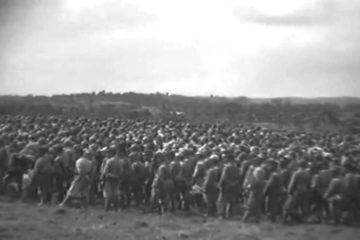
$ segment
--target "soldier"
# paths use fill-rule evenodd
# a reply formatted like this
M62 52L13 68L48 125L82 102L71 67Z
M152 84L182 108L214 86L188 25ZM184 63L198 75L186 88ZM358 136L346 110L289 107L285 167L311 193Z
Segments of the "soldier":
M81 206L87 208L88 204L88 196L90 189L90 180L92 172L92 168L93 168L91 160L87 159L90 154L89 150L85 150L83 156L79 158L76 162L76 175L69 189L65 198L61 204L59 205L61 206L65 206L71 204L72 200L80 200Z
M220 178L220 169L216 166L215 166L207 170L205 178L203 185L204 195L204 201L206 202L207 206L207 214L211 216L212 215L216 214L217 210L217 206L216 204L218 197L219 193L218 182Z
M70 147L74 144L70 139L69 141L68 139L64 141L64 145L61 158L63 163L64 163L64 178L65 184L67 188L70 187L71 183L76 172L76 160L80 158L82 154L82 149L81 151L80 146L75 146L74 148Z
M245 204L245 198L246 200L244 188L244 183L246 176L247 173L250 167L250 162L247 160L245 160L241 162L240 167L240 182L239 186L241 190L240 191L240 198L241 204Z
M5 173L7 170L9 162L9 156L8 152L6 148L5 141L0 136L0 194L4 191L3 186L4 188L3 179L5 177Z
M98 196L98 190L99 174L101 166L101 163L95 158L96 152L92 147L92 145L89 145L90 149L84 153L84 155L87 159L91 161L91 165L90 184L90 188L88 192L88 203L92 205L95 205L96 201L96 196Z
M291 166L288 166L291 164L289 164L291 160L289 155L286 155L280 162L280 173L283 185L284 188L287 189L289 185L290 180L291 178L292 170Z
M198 185L202 185L206 170L203 161L198 161L196 164L192 178L193 180L193 184Z
M144 193L145 189L144 187L147 176L147 172L144 164L141 160L141 153L139 152L134 152L129 155L130 160L131 158L132 176L132 190L135 201L137 206L139 206L142 202L144 198Z
M166 164L162 164L159 168L152 185L152 196L153 202L157 204L159 208L159 212L160 214L168 210L169 204L169 202L172 202L174 193L175 187L173 180L171 176L167 165ZM170 207L174 208L174 205Z
M268 167L264 164L254 168L251 173L251 169L249 169L249 173L248 173L246 178L244 184L245 189L249 192L246 209L242 220L245 222L251 217L255 218L254 219L254 222L258 222L260 221L262 205L263 201L263 193L265 184L266 174L266 167Z
M331 171L328 169L323 169L318 173L313 176L311 186L313 193L314 204L313 209L316 213L316 218L317 216L316 222L321 223L323 218L323 214L324 210L326 212L326 216L329 217L330 211L329 206L327 200L323 198L324 194L328 187L332 178Z
M175 156L174 161L171 162L169 166L170 174L174 182L175 186L175 190L174 195L177 200L180 200L179 203L179 209L181 209L181 200L180 199L184 196L181 196L181 190L180 192L182 185L181 169L180 160L181 157L179 153L178 152ZM173 202L172 204L174 204Z
M124 209L130 206L131 202L131 194L132 174L132 168L130 160L127 155L126 152L126 146L122 144L122 145L118 146L118 154L122 168L122 173L123 173L120 180L120 200L121 208Z
M149 205L150 204L151 196L151 188L155 175L156 171L158 167L158 163L157 163L160 157L159 157L161 153L157 153L157 154L152 153L153 157L148 161L145 162L145 166L147 173L147 177L145 181L145 205Z
M345 176L344 174L342 181L343 181L343 194L339 197L344 200L340 202L344 203L341 205L345 207L342 210L346 212L346 215L344 219L344 223L348 225L351 225L356 217L359 205L358 182L358 178L356 174L356 170L355 166L351 163L344 165L345 172Z
M233 214L237 197L238 197L239 188L238 187L240 180L240 173L238 167L235 165L234 160L229 154L225 154L221 156L227 164L224 165L220 179L218 185L220 192L218 199L218 208L219 216L223 218L228 217Z
M298 170L293 173L287 190L288 196L287 200L284 207L283 218L283 224L288 223L288 218L291 217L291 219L300 222L304 221L307 216L308 212L309 204L309 193L311 181L311 177L309 172L305 168L307 164L305 160L299 161L299 166Z
M66 164L65 159L63 153L63 146L59 144L58 144L54 146L55 161L54 159L55 173L55 181L56 189L58 193L58 200L60 204L63 200L66 194L67 186L67 176L68 176Z
M192 184L192 178L191 180L192 174L192 170L191 162L187 159L186 159L180 163L179 183L179 190L182 204L181 205L182 208L187 211L190 207L190 203L191 199L190 192Z
M38 188L40 192L40 206L46 204L50 203L51 199L51 195L54 189L54 182L55 168L54 163L49 154L49 149L45 146L41 146L39 149L39 155L40 157L36 160L33 173L32 178L30 185L26 187L23 195L23 199L27 196L30 191Z
M5 189L6 188L10 182L15 181L17 187L16 191L18 197L22 195L23 185L23 177L24 173L26 173L28 169L28 163L27 159L26 159L19 154L12 153L10 158L8 171L3 180L4 184Z
M339 223L340 221L341 213L343 206L342 204L344 199L343 200L345 189L345 187L344 182L341 176L341 170L339 166L333 166L331 170L333 178L330 182L328 187L325 192L323 196L323 198L327 200L330 208L331 217L332 219L335 223Z
M39 147L40 147L39 143L34 141L35 140L34 136L30 136L30 142L24 146L24 147L20 152L20 153L23 157L27 159L31 166L34 166L35 162L39 156Z
M277 217L281 215L282 208L281 207L283 203L282 200L283 200L283 196L286 191L283 185L280 173L276 171L272 173L271 174L269 179L266 183L264 189L264 194L266 205L266 210L268 211L270 220L275 223ZM275 161L272 167L272 170L276 169L277 167Z
M108 150L108 159L106 159L104 166L101 173L101 178L103 182L103 195L105 202L105 211L109 210L112 203L116 212L118 209L119 198L120 188L120 179L122 172L122 166L119 159L116 155L116 146L111 146Z

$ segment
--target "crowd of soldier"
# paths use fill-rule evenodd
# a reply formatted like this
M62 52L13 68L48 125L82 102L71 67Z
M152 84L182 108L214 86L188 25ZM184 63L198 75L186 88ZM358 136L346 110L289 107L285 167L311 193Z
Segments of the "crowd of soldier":
M241 213L243 221L259 222L262 217L266 216L272 221L280 221L284 223L319 222L330 222L351 224L360 220L358 215L360 200L360 154L359 136L336 133L308 133L283 130L279 131L226 123L206 124L177 123L169 121L125 120L114 118L97 119L82 117L50 116L1 116L0 133L0 166L1 190L4 194L12 188L24 200L34 195L40 198L40 205L50 204L55 192L60 206L70 206L77 202L84 207L96 204L99 199L103 200L105 210L116 209L124 209L134 205L160 212L181 210L186 212L196 207L205 214L225 218Z

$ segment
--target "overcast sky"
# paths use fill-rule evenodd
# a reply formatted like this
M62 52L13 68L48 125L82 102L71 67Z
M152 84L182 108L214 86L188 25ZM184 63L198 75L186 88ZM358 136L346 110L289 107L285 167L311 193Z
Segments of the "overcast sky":
M188 95L210 95L262 97L295 96L309 97L328 96L360 96L360 1L354 0L177 0L0 0L0 94L52 94L85 92L105 90L115 92L165 92Z

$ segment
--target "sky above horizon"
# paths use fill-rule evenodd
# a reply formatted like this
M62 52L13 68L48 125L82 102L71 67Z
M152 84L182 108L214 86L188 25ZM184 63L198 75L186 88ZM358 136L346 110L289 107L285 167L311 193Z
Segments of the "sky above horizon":
M145 93L168 92L172 94L265 97L297 96L304 97L360 96L360 0L304 0L300 1L274 0L110 0L0 0L0 94L38 94L45 95L99 91L124 92L132 91Z

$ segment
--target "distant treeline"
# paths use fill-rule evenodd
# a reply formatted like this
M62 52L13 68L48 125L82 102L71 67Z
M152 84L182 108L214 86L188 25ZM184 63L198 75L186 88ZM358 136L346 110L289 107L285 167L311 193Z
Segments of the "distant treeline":
M114 116L137 119L163 118L201 122L226 121L249 123L271 123L281 126L292 127L298 129L323 130L337 130L350 132L359 131L360 127L360 102L351 102L347 104L336 104L334 99L325 104L316 101L304 103L305 101L295 102L287 98L268 99L260 101L244 97L235 98L205 97L189 97L157 93L153 94L126 93L120 94L107 93L103 91L98 93L86 93L66 95L42 96L0 96L0 114L45 114L68 115L84 115L102 117Z

